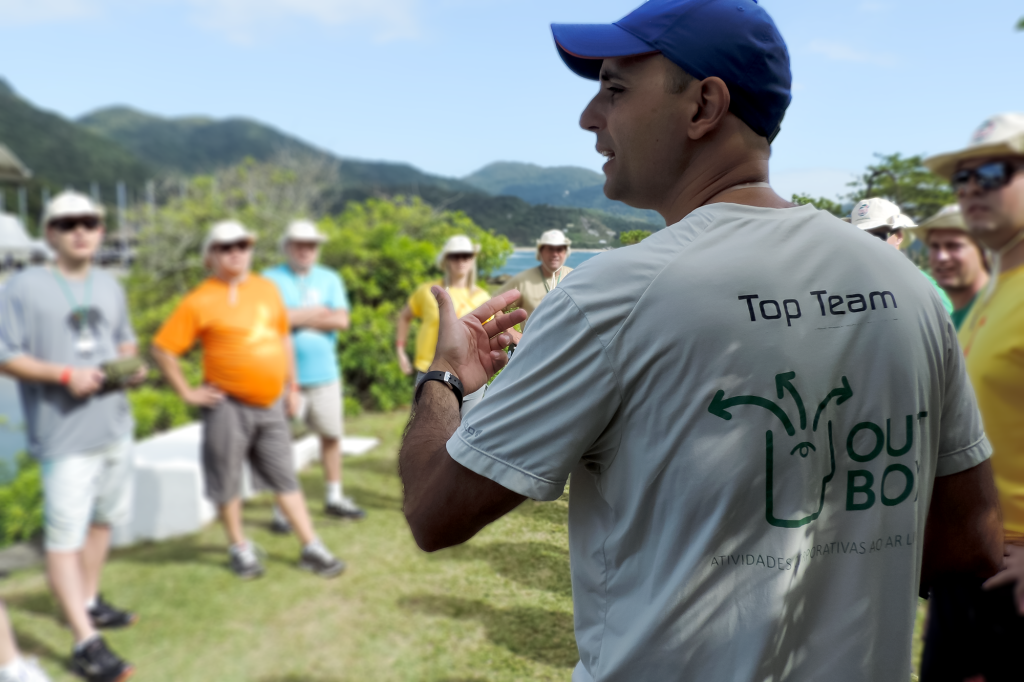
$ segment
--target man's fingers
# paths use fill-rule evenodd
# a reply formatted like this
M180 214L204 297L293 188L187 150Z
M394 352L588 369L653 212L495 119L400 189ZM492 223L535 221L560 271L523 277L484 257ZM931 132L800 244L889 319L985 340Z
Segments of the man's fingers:
M469 316L475 317L478 321L482 323L489 319L520 298L520 293L514 289L498 295L492 298L471 312Z
M439 309L439 337L443 334L445 327L457 323L458 317L455 312L454 306L448 293L444 288L435 285L431 289L438 303Z
M508 363L508 357L503 351L494 351L490 351L490 356L492 363L492 373L501 369Z
M499 333L504 332L510 329L515 325L525 321L529 315L525 310L519 309L509 313L504 313L497 315L492 319L483 325L484 330L488 337L492 337Z

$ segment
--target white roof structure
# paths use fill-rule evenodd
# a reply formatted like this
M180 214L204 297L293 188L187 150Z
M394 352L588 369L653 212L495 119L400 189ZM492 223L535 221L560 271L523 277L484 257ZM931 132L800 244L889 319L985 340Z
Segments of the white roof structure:
M52 251L40 240L30 238L20 220L17 216L5 213L0 213L0 260L5 260L9 255L14 261L25 262L32 260L34 256L52 259Z
M24 182L31 178L32 173L11 150L2 144L0 144L0 182Z

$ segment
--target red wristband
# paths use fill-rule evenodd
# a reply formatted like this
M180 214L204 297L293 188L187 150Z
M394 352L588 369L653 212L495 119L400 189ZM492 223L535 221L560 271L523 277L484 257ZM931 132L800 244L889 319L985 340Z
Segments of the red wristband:
M60 384L67 385L70 381L72 374L72 369L70 366L64 368L61 373L59 378Z

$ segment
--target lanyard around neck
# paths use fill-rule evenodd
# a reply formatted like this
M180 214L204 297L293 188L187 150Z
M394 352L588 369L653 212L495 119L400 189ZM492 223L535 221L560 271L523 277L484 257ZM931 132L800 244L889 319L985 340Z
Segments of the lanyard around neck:
M542 280L545 287L546 293L550 293L552 289L558 286L562 278L562 271L564 266L560 267L555 271L550 279L550 285L549 280L544 274L543 266L537 266L542 276Z
M72 309L72 313L78 318L80 322L83 322L91 303L91 295L92 273L91 268L87 276L85 282L85 294L82 306L80 306L77 301L66 278L56 268L52 268L52 273L60 286L64 295Z

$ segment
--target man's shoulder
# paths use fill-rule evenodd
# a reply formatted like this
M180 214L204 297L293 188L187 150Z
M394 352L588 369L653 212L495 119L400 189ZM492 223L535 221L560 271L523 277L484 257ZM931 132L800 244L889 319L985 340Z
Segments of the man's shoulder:
M291 270L284 264L278 264L267 268L257 275L274 281L284 281L292 278Z
M341 283L341 277L336 271L323 265L317 264L312 267L311 273L316 280L333 285L336 283Z
M8 295L13 296L19 296L27 293L31 293L35 287L42 283L55 280L53 275L48 268L39 266L34 266L25 269L11 276L3 286L2 291Z

